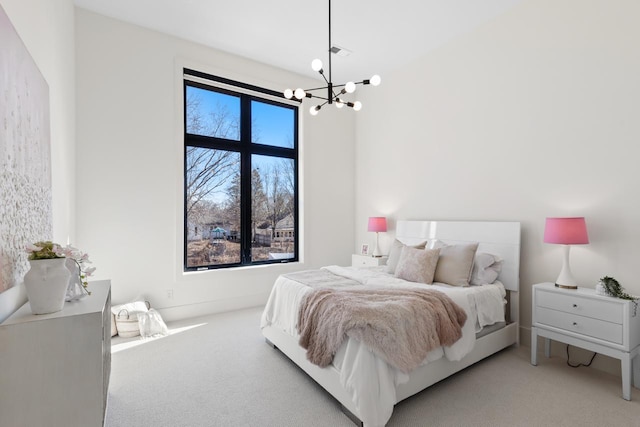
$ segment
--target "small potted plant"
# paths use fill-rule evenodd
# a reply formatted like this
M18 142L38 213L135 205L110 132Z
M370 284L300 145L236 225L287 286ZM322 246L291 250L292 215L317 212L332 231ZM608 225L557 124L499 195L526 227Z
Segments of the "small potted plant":
M596 285L596 293L603 295L607 295L613 297L629 300L633 301L634 305L634 314L637 309L638 303L638 297L633 296L625 292L619 282L615 278L607 276L602 277Z
M31 268L25 276L25 285L33 314L45 314L60 311L64 305L64 301L73 301L91 294L87 289L88 283L87 279L96 269L92 267L88 268L87 264L91 263L87 254L69 245L63 247L50 241L43 241L27 246L26 250L29 254L28 258Z
M24 277L25 287L32 312L36 314L46 314L60 311L64 306L66 291L69 283L70 271L65 267L66 260L64 255L59 252L60 246L50 241L42 241L27 246L28 258L31 267Z

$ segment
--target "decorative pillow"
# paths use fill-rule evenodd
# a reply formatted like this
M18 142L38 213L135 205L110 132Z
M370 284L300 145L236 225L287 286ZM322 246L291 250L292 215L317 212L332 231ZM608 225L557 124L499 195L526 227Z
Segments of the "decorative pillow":
M475 257L470 282L471 285L481 285L494 283L500 273L502 268L503 260L496 255L485 253L477 253Z
M407 246L403 246L401 254L395 272L395 276L408 281L427 284L432 284L434 275L438 261L440 249L420 249Z
M394 275L402 250L406 245L399 241L400 240L395 239L391 247L387 261L387 272ZM424 249L427 243L426 241L419 244L409 247L420 249Z
M427 247L429 249L433 249L442 248L448 245L441 240L437 239L432 239L434 240L429 240Z
M470 243L472 244L448 245L440 248L440 254L435 273L434 281L455 286L468 286L471 275L474 258L479 243Z

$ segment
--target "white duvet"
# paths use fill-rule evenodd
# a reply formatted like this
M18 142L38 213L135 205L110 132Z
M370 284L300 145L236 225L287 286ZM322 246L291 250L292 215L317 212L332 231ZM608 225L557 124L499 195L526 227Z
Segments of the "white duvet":
M332 364L340 373L340 382L349 393L366 427L384 426L391 416L396 400L396 386L409 380L409 374L405 374L378 357L367 347L356 340L345 337L345 340L335 356ZM485 326L504 321L504 308L506 292L499 282L489 285L460 288L437 283L429 286L445 293L466 312L468 319L463 328L463 336L453 346L435 349L429 353L423 364L445 357L449 360L456 361L461 359L472 350L475 343L475 334ZM271 326L280 329L298 340L297 323L298 309L302 296L312 288L281 275L275 283L262 316L261 327ZM387 273L385 267L373 268L361 268L331 266L322 268L334 274L345 277L370 286L409 286L424 287L425 285L405 281Z

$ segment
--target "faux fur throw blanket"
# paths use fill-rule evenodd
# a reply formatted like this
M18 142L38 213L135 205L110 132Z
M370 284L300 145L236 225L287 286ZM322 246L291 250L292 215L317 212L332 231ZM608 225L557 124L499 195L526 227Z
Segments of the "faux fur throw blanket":
M308 360L321 367L328 366L346 336L359 340L392 365L407 373L421 364L430 350L443 346L450 346L462 337L462 328L467 318L466 313L445 294L436 290L413 288L383 288L366 286L356 288L317 288L306 294L301 301L298 319L299 344L306 349Z

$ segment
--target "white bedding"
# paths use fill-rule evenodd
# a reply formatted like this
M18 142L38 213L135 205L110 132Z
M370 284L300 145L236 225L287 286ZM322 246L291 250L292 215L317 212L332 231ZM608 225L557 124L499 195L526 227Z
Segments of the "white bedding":
M462 288L442 284L424 285L405 281L387 273L385 267L363 269L350 267L329 266L323 268L334 274L371 286L413 286L420 287L429 286L445 293L466 312L468 319L463 328L463 337L450 347L434 349L428 355L423 364L445 357L452 361L460 360L473 349L476 334L485 326L504 321L505 288L498 281L495 284ZM409 381L409 375L390 365L357 340L346 338L332 361L332 367L339 371L341 384L349 393L366 427L384 426L391 416L396 399L396 386ZM311 290L309 286L281 275L275 283L261 319L261 328L268 326L276 327L298 340L297 323L298 310L302 296Z

